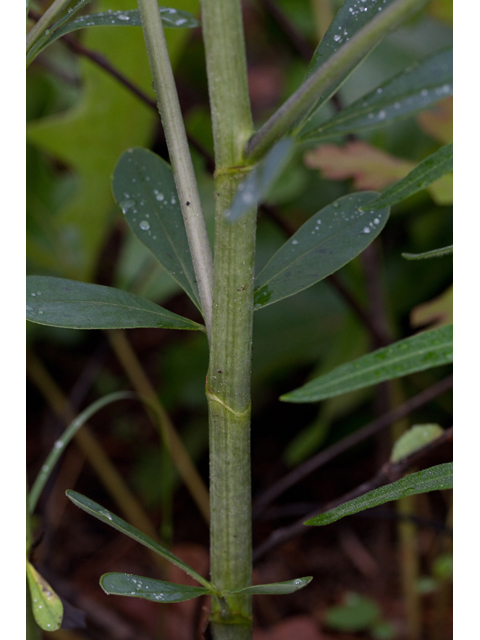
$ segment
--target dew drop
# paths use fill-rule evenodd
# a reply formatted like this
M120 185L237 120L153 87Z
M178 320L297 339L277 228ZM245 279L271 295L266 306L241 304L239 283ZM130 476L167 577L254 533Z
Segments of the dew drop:
M298 245L299 241L298 243L298 240L292 240L292 244L294 245Z
M370 234L370 228L366 226L366 227L363 228L362 233L368 234L369 232Z
M156 200L159 201L163 201L165 197L163 193L158 193L157 191Z
M126 214L128 210L135 206L137 202L133 199L126 198L128 199L126 199L121 201L119 204L123 214Z
M150 229L150 225L148 221L146 220L142 220L139 224L140 228L143 230L147 231Z

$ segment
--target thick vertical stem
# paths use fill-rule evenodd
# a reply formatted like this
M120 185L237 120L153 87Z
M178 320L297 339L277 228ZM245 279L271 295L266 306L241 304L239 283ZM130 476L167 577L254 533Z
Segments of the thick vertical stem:
M234 224L225 220L225 212L244 174L243 148L253 129L249 101L240 0L202 0L202 17L215 147L216 171L215 191L216 205L214 284L209 374L207 380L210 423L211 577L219 590L231 590L249 586L251 581L250 402L250 380L256 211L251 211ZM251 637L251 597L238 595L212 601L212 630L216 640L246 640Z

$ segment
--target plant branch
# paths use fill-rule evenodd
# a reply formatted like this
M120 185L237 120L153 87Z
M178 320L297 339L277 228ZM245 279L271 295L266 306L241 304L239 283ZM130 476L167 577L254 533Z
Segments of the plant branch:
M43 34L50 24L55 21L55 20L66 7L70 4L71 0L55 0L52 4L33 26L28 33L26 39L26 49L27 54L37 41Z
M296 92L291 96L248 142L246 149L246 156L249 163L254 163L264 156L277 140L289 130L294 124L308 109L312 107L320 94L326 92L336 82L337 78L352 69L378 44L381 39L405 20L426 5L431 0L396 0L375 17L362 29L331 56L325 63L309 76Z
M377 433L394 422L408 415L431 401L451 388L453 384L453 377L449 376L400 405L376 419L369 424L317 454L289 473L255 499L253 514L256 516L275 499L291 487L302 480L307 476L349 449Z
M437 439L415 452L410 456L396 463L386 462L374 477L337 499L312 511L293 524L277 530L261 545L254 551L254 560L257 560L273 548L298 535L305 533L308 529L303 522L383 485L393 482L401 478L408 471L415 467L423 460L445 444L453 441L453 428L449 428Z
M210 339L211 327L213 280L213 265L212 252L207 232L185 130L167 47L163 26L157 0L137 0L142 20L142 25L160 113L164 130L185 226L199 291L207 334Z

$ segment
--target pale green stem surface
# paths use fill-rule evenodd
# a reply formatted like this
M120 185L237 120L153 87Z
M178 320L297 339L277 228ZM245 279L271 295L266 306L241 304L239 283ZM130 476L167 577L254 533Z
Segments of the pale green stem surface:
M319 96L328 90L338 78L356 66L366 54L372 51L381 39L405 20L428 4L431 0L397 0L375 17L361 30L332 55L322 66L318 68L260 129L247 144L246 155L249 162L256 162L265 155L274 143L292 127L315 103Z
M142 20L142 25L157 98L157 103L162 121L181 207L201 301L203 314L208 335L210 338L213 280L213 262L211 246L208 237L199 194L174 79L169 57L162 21L157 0L137 0Z
M26 48L27 54L36 42L43 34L50 24L53 23L63 10L70 4L72 0L54 0L54 1L44 14L41 17L33 26L28 33L26 39Z
M212 115L216 165L215 195L216 199L214 287L209 371L207 381L207 395L209 406L210 436L211 570L211 580L219 590L238 589L251 585L251 490L250 467L250 387L256 211L251 211L235 224L225 220L225 213L244 175L243 147L253 130L248 91L245 50L240 0L202 0L202 23L206 54L210 102ZM227 602L212 599L212 629L215 640L247 640L251 638L251 596L237 594L226 598Z

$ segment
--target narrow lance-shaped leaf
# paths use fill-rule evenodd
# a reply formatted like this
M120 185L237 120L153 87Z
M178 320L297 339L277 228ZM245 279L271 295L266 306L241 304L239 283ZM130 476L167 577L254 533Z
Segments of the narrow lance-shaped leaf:
M39 497L55 465L69 443L82 425L94 415L98 411L105 406L119 400L135 398L134 392L122 391L124 392L115 392L107 395L94 402L76 417L65 430L61 437L56 440L52 450L41 468L29 494L28 505L30 512L33 512L37 503Z
M203 587L198 587L179 584L158 580L136 575L112 572L103 575L100 580L100 584L102 588L107 594L134 597L146 599L154 602L167 603L175 603L193 599L205 595L213 593L211 589Z
M319 140L340 134L354 133L396 121L418 112L451 95L453 91L453 58L452 49L450 48L429 56L417 64L406 69L353 103L325 123L301 136L302 140Z
M73 16L91 0L82 0L53 26L46 33L29 54L27 61L29 62L43 50L61 37L72 32L89 27L138 27L142 26L139 9L120 11L110 11L82 16L72 21ZM159 7L164 27L169 28L197 28L200 24L193 15L188 12L173 8Z
M139 530L97 503L81 494L74 491L68 490L66 493L67 497L78 507L94 517L124 534L151 550L157 553L176 566L180 568L209 590L213 589L212 585L191 567L169 551L145 534Z
M306 80L318 69L337 51L377 15L388 7L395 0L374 0L368 3L363 0L346 0L339 9L315 51L307 72ZM312 127L308 123L315 113L319 110L347 79L353 71L367 56L365 56L329 86L328 92L321 94L304 119L300 131L304 134L310 131Z
M444 463L419 472L413 473L395 482L371 491L363 495L315 517L305 522L304 525L322 526L336 521L346 516L351 515L393 500L397 500L408 496L433 491L453 488L453 463Z
M231 204L225 215L227 219L233 222L237 220L246 212L253 207L255 207L267 197L272 187L283 171L291 157L294 144L292 138L284 138L274 145L265 158L253 168L246 179L240 184Z
M265 595L269 594L276 595L290 594L303 588L309 584L313 578L310 576L304 577L282 582L259 585L255 585L241 589L228 591L222 593L224 596L232 594L237 594L241 593L247 595Z
M28 585L30 590L33 614L38 625L45 631L54 631L60 628L63 617L63 605L61 600L44 578L38 573L31 563L27 560L26 568Z
M361 206L368 208L368 203L376 196L375 192L363 192L342 197L313 216L282 246L257 276L255 282L255 308L263 307L299 292L321 280L339 269L362 252L378 235L383 228L388 218L389 212L388 208L373 212L360 210Z
M171 167L157 155L150 151L142 148L131 148L123 154L116 165L112 180L113 194L135 236L150 250L163 267L185 291L200 310L201 306L195 274L179 200Z
M338 367L329 373L321 376L309 382L302 387L282 396L281 400L298 403L314 402L355 390L370 386L384 381L401 377L416 372L438 366L451 363L453 358L453 324L424 332L397 342L387 347L375 351Z
M409 174L394 184L387 188L375 199L368 206L372 208L382 208L386 206L392 206L404 200L408 197L424 189L439 178L453 170L453 143L442 147L419 163Z
M390 458L391 462L395 463L411 455L415 452L421 449L441 436L444 432L442 428L437 424L425 424L421 425L414 425L401 436L394 444Z
M453 245L449 245L449 246L436 249L425 252L419 254L403 253L401 254L405 259L410 260L418 260L448 256L453 255Z
M157 328L196 330L204 330L201 325L171 312L148 300L116 288L45 276L28 276L27 281L27 319L35 323L66 328L79 329Z

